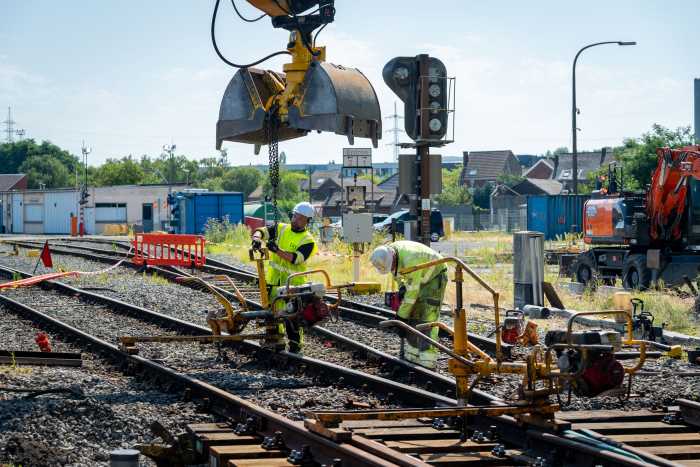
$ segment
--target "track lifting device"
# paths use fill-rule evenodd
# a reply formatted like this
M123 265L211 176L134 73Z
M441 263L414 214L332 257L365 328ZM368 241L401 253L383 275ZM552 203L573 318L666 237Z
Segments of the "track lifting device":
M553 341L549 347L536 345L529 349L524 361L505 361L501 348L504 328L501 322L499 303L500 294L459 258L447 257L400 270L398 274L407 274L446 263L454 264L454 281L456 285L456 305L453 311L453 328L441 322L424 323L414 328L402 321L390 320L380 323L384 327L397 327L422 339L450 357L447 368L456 378L457 406L453 407L370 411L313 411L308 413L307 426L322 434L325 428L335 427L344 420L391 420L427 417L454 417L484 415L511 415L522 422L556 430L558 426L554 418L555 412L559 410L559 404L550 402L550 396L559 394L565 387L576 390L581 388L587 381L585 376L592 376L591 367L597 371L609 367L615 369L616 378L607 380L599 376L596 388L621 391L620 386L624 375L629 375L628 397L633 374L642 367L647 357L647 348L652 343L633 338L631 317L628 313L620 311L581 313L570 318L561 339ZM469 341L467 331L467 316L463 301L463 287L465 273L491 294L493 302L496 348L495 358L486 354ZM588 314L624 314L628 322L626 338L618 340L617 345L594 345L578 341L572 327L576 318ZM517 399L502 406L469 406L470 394L480 380L495 374L518 374L523 376ZM612 365L608 359L623 347L634 347L638 352L628 354L638 359L631 367L623 367L616 359ZM453 349L432 339L427 334L431 327L439 327L453 336Z
M327 271L319 269L293 273L289 276L285 285L280 288L275 298L271 299L268 294L268 287L265 280L265 261L269 259L269 253L266 247L249 248L249 259L256 263L258 275L258 286L261 298L260 309L253 309L231 279L226 276L215 276L208 281L198 277L182 277L179 282L198 286L211 292L223 308L220 313L211 314L206 318L213 334L197 336L124 336L120 338L121 348L132 354L138 353L136 343L207 342L211 343L236 342L247 340L259 340L264 347L279 351L285 348L285 335L281 324L309 328L326 319L330 318L341 302L343 289L358 295L378 292L379 284L370 282L356 282L337 285L333 285ZM308 282L296 286L290 285L293 278L307 276L322 275L323 282ZM257 332L244 334L244 329L252 322L256 323ZM326 294L333 291L337 298L335 303L326 303ZM228 299L224 291L228 291L237 300L235 304Z

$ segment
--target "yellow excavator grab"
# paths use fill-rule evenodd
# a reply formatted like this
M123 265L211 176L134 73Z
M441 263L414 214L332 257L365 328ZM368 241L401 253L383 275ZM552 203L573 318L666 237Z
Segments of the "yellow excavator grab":
M286 53L291 54L292 61L284 65L284 73L242 66L232 78L222 98L217 126L216 146L219 150L224 141L254 144L258 151L260 146L303 136L312 130L333 132L347 137L351 145L355 137L370 138L375 149L382 134L380 107L376 93L368 79L358 70L325 62L325 47L315 47L312 31L333 21L335 10L333 0L248 0L248 2L271 17L273 26L290 30L290 36ZM299 15L304 11L316 6L318 14Z

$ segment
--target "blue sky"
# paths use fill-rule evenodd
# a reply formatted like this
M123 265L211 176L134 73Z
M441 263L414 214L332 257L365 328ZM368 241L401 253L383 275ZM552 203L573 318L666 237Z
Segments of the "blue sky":
M327 46L327 61L361 69L375 86L384 116L392 114L395 98L380 78L383 65L394 56L428 53L441 59L457 83L456 142L439 151L454 156L465 150L511 149L517 153L539 153L561 146L570 146L571 63L577 50L588 43L607 40L636 40L637 47L602 46L585 51L577 67L577 96L580 109L579 149L591 149L620 143L624 137L640 135L655 123L673 127L692 124L692 79L699 76L697 20L700 15L700 1L531 1L400 1L336 0L337 18L319 37L319 43ZM85 1L6 0L0 22L0 116L5 120L7 106L12 106L14 121L36 140L48 139L78 155L83 138L93 149L91 163L99 163L110 157L160 153L163 144L174 142L179 153L195 158L216 155L214 137L220 99L234 71L216 57L208 35L214 1L170 0ZM273 29L267 19L251 25L239 21L227 0L222 0L217 27L219 45L231 60L245 62L285 47L287 32ZM325 162L339 159L347 139L333 134L312 135L279 145L290 162ZM265 150L257 157L249 145L227 144L229 159L234 164L265 162ZM385 134L374 160L391 160L390 133ZM285 58L267 61L266 68L280 70ZM243 0L235 1L251 17L255 11Z

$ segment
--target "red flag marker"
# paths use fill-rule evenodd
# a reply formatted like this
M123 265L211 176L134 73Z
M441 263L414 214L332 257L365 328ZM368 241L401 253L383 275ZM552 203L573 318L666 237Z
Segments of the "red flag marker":
M41 253L40 258L42 262L45 267L49 268L53 267L53 265L50 251L48 241L46 241Z

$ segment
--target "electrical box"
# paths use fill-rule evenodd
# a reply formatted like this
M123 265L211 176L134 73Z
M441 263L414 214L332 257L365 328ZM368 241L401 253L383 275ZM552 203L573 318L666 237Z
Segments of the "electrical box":
M372 241L373 229L371 213L344 213L342 222L343 228L343 233L344 241L348 243L368 243Z
M415 154L399 154L399 192L402 194L416 194L416 188L418 172ZM430 154L430 195L440 194L442 191L442 172L441 155Z

